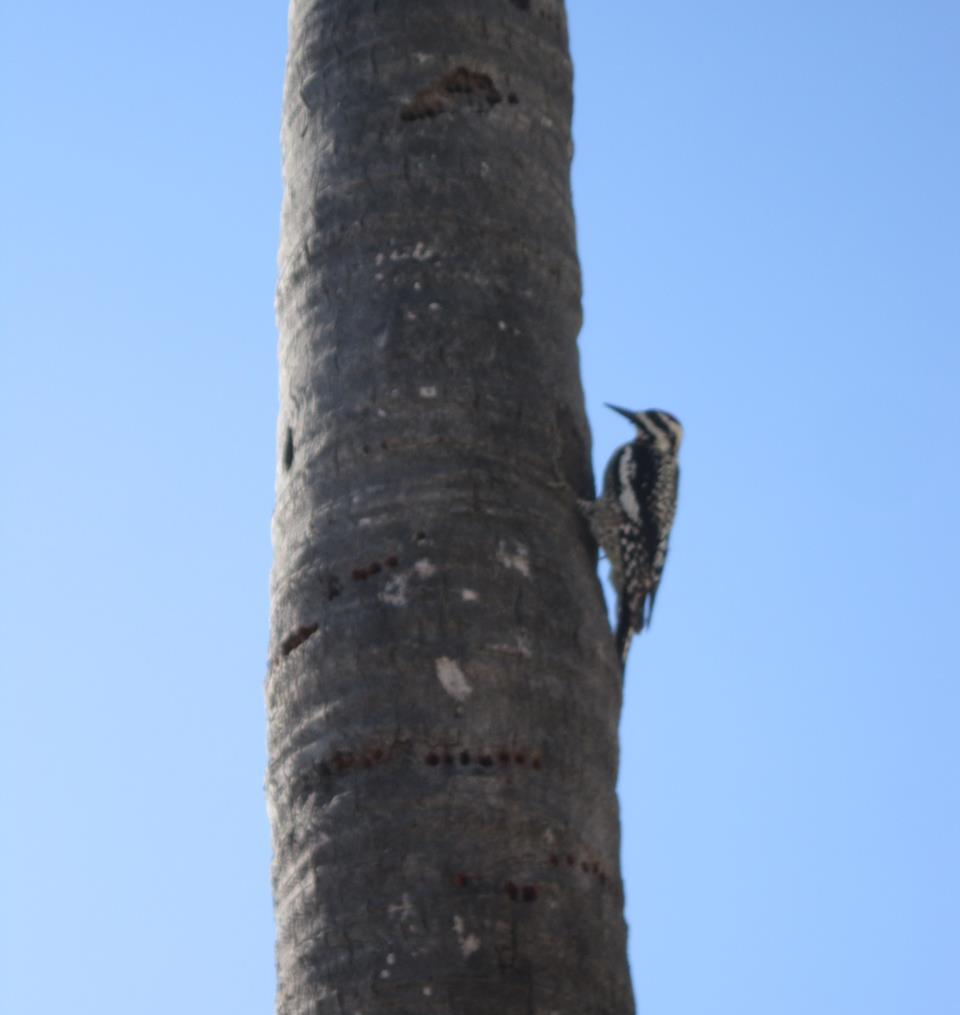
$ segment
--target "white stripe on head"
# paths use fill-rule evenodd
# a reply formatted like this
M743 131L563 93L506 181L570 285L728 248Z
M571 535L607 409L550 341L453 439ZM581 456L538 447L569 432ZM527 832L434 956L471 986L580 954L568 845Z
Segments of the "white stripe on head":
M679 447L683 437L683 428L678 419L671 414L661 410L649 410L637 414L636 423L639 431L659 448L666 450L676 451Z

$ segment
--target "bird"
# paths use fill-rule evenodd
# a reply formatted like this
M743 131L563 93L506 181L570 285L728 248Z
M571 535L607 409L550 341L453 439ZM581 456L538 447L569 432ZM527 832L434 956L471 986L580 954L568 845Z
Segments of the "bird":
M664 568L677 502L679 475L678 454L684 432L680 421L669 412L655 409L635 412L606 402L607 407L629 420L636 428L635 439L615 449L605 470L601 495L595 501L579 501L594 538L610 562L610 578L617 595L616 647L621 666L625 667L632 638L648 625Z

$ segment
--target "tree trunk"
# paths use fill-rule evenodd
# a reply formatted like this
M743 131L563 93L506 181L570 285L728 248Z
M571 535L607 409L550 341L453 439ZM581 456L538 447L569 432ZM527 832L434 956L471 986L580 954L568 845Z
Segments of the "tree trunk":
M278 293L281 393L270 665L268 793L273 826L280 1014L625 1015L633 1010L626 960L615 785L621 682L590 542L575 502L594 491L576 349L581 297L569 181L571 78L563 0L292 0L283 128L285 190Z

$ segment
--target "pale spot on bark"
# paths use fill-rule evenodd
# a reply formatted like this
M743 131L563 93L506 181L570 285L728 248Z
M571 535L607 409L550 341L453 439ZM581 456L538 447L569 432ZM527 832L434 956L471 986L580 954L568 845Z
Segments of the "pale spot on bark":
M452 697L459 701L464 702L472 693L472 688L467 681L463 672L457 662L446 657L440 657L435 662L436 674L445 691Z
M437 388L434 386L424 386L419 389L420 397L433 399L437 397Z
M379 266L384 262L385 256L382 252L376 254L375 260L375 264Z
M393 965L396 961L396 957L394 953L389 953L386 958L387 965Z
M417 320L417 314L412 311L406 311L405 316L406 320L411 322Z
M497 558L500 563L507 567L518 571L526 577L530 578L529 553L528 548L523 544L517 542L513 551L510 551L505 541L501 541L498 548Z
M392 904L387 907L388 916L396 916L403 920L411 919L414 915L414 907L410 895L404 892L399 903Z
M525 658L530 658L532 654L529 641L521 636L517 638L514 643L506 643L500 642L491 644L489 648L493 651L510 656L517 656Z
M391 575L378 596L381 602L391 606L400 607L406 606L408 602L409 581L413 577L424 579L428 578L436 573L437 569L429 559L424 558L416 562L408 572Z
M471 589L465 588L461 590L461 596L464 602L475 602L479 600L478 593Z
M388 979L391 975L389 969L382 969L379 974L381 979Z
M422 995L428 997L432 996L433 991L431 986L427 985L422 988Z
M499 330L503 331L507 330L507 325L505 321L501 320L497 322Z
M388 605L399 607L407 605L407 591L408 575L397 574L390 577L384 587L379 596L380 600Z
M392 261L403 261L411 259L418 261L424 261L432 258L435 254L435 250L422 241L418 241L411 251L403 250L392 250L389 256Z
M465 924L463 918L455 915L453 922L454 930L457 936L462 955L465 959L480 949L481 943L480 938L474 934L465 934Z
M428 309L432 312L436 312L440 310L440 303L433 302L428 305Z

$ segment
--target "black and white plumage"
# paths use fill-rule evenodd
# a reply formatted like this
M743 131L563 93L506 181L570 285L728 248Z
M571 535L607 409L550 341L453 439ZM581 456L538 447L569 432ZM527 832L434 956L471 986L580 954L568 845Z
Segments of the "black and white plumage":
M617 593L617 651L624 666L633 634L640 632L649 621L666 559L670 532L676 509L679 476L678 453L683 436L683 427L672 414L659 410L634 412L612 405L607 406L630 420L637 428L637 438L615 450L606 468L601 496L594 502L582 502L594 537L610 562L612 583Z

